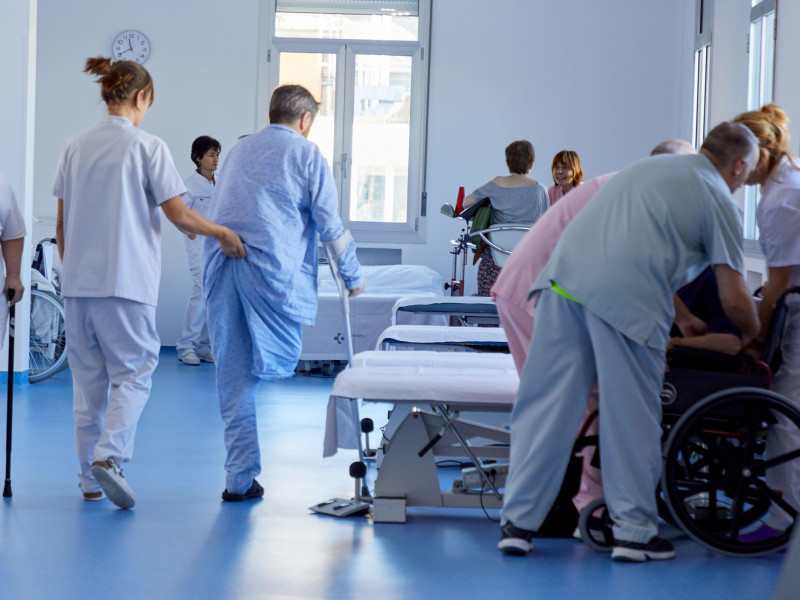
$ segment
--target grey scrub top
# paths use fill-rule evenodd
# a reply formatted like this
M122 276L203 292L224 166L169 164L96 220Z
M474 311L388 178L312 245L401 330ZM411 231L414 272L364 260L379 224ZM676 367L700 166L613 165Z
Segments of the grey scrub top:
M491 181L472 192L472 196L478 201L488 197L491 205L490 220L490 225L501 224L534 224L550 206L546 190L538 183L529 186L514 188L504 188Z

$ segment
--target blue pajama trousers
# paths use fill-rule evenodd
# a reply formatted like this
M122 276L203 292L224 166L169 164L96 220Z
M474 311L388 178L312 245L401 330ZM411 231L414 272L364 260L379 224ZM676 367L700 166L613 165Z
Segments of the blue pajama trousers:
M603 487L616 539L645 543L657 533L657 510L655 492L661 471L661 407L659 395L663 379L666 352L635 343L578 303L549 290L541 292L536 307L534 333L529 354L522 375L511 422L510 473L507 481L502 519L522 528L535 531L541 526L560 489L583 412L593 383L598 382Z
M206 292L206 300L209 333L216 367L218 397L224 426L224 438L227 454L225 463L226 475L226 490L239 494L246 492L261 469L256 412L256 399L262 379L273 380L292 376L302 349L301 325L274 310L260 293L256 278L249 276L251 266L243 259L226 259L214 277L206 278L210 283Z

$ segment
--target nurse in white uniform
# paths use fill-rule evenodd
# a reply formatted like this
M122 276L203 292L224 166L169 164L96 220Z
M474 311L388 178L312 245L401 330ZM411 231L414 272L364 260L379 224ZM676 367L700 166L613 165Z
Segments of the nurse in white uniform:
M136 425L148 398L160 344L154 323L160 276L160 208L181 231L216 238L225 254L234 258L247 254L239 236L227 227L217 226L185 206L181 196L186 190L164 141L138 128L153 100L153 82L147 70L137 63L98 57L86 60L85 72L96 75L109 113L98 124L66 141L52 192L58 197L57 242L64 266L62 292L65 302L68 355L73 376L73 407L80 472L79 483L85 500L102 500L104 494L121 509L135 505L134 495L120 467L132 457Z
M756 218L759 229L759 242L768 270L768 281L764 284L759 316L762 325L761 332L754 343L758 350L762 347L775 302L787 288L800 285L800 159L789 154L788 118L780 107L770 104L757 110L744 113L733 119L749 127L760 141L760 156L756 170L747 183L760 185L762 196L757 209ZM775 377L772 389L800 407L800 298L793 296L788 299L789 313L781 349L782 363ZM800 508L800 466L797 461L792 461L782 467L770 469L767 481L770 487L780 492L785 500L796 509ZM784 422L773 427L768 438L767 453L774 458L800 446L796 428ZM750 535L749 542L781 533L794 521L784 511L775 509L764 527Z
M176 345L178 360L184 364L196 366L203 362L214 363L210 346L202 279L203 263L203 241L192 234L188 234L184 239L192 280L192 292L186 308L182 334ZM217 140L209 136L201 136L194 140L191 150L191 158L198 169L184 180L187 190L183 197L187 206L207 218L213 198L216 182L214 175L218 165L221 147Z
M4 346L6 337L6 326L8 319L8 307L20 301L23 295L24 289L20 276L20 268L26 230L23 217L18 207L14 193L8 181L0 174L0 286L3 290L3 297L7 299L9 290L14 290L13 299L9 302L0 301L0 350ZM2 262L5 262L5 276L2 267Z

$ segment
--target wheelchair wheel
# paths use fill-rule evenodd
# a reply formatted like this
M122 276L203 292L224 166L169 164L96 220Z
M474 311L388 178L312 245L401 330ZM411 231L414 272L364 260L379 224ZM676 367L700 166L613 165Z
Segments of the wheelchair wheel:
M42 381L56 374L68 366L66 348L65 321L65 314L62 302L59 298L50 292L33 289L31 293L30 331L29 354L29 382L34 383Z
M771 511L782 512L789 516L793 525L798 512L784 500L780 491L772 489L766 484L769 470L800 458L800 444L796 443L790 451L778 456L768 457L766 453L771 431L778 422L790 428L793 439L800 440L800 411L778 394L757 388L735 388L713 394L690 408L673 427L664 450L664 469L661 486L667 506L675 521L693 539L709 549L731 556L756 556L780 550L789 542L792 525L768 538L748 535L764 525Z
M598 498L585 507L580 514L578 525L582 540L588 547L597 552L607 553L612 551L614 539L613 540L612 522L609 515L605 500L602 498Z

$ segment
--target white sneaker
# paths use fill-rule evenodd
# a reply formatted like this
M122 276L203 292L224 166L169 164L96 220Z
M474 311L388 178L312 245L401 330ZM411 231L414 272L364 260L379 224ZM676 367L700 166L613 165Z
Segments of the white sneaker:
M201 362L208 363L214 363L213 355L210 349L203 352L197 352L196 355Z
M120 508L125 509L132 508L135 504L135 497L133 491L128 484L124 477L123 471L115 462L112 458L102 461L93 461L91 471L95 478L102 488L109 500Z
M200 364L201 360L192 348L188 348L186 349L182 349L178 351L177 359L184 364L192 366L196 366Z

